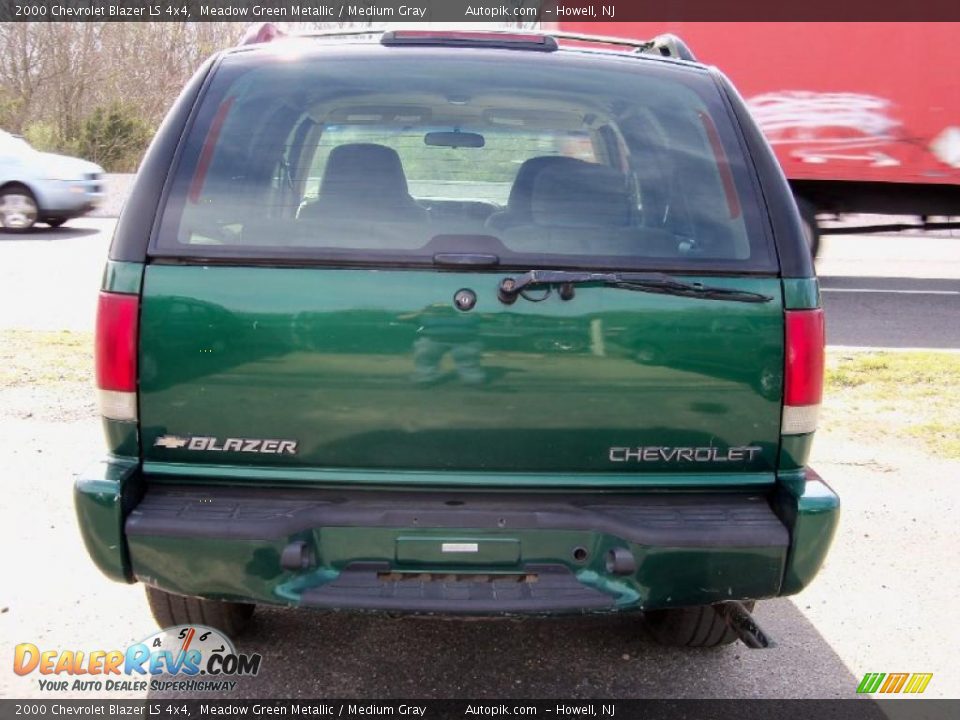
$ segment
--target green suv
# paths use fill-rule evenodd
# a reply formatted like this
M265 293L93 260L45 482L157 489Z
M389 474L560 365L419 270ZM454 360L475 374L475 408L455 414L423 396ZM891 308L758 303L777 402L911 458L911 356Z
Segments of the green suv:
M827 553L838 518L839 499L807 464L822 390L824 327L817 283L797 209L777 162L727 78L697 61L675 37L608 51L596 40L546 34L396 30L359 37L289 37L238 47L213 57L186 87L151 144L116 229L100 295L95 363L109 454L75 483L76 508L93 562L112 580L143 583L161 625L204 622L236 634L258 605L473 616L636 612L661 642L699 647L758 638L748 612L755 600L798 593L812 580Z

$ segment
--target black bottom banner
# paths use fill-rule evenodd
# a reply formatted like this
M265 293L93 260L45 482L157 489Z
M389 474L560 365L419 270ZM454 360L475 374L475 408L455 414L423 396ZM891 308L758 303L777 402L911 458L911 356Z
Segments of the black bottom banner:
M618 720L842 720L936 720L960 717L960 700L875 700L864 698L845 700L468 700L240 700L59 700L54 699L0 700L0 720L31 717L120 717L168 719L227 718L355 718L378 717L416 718L556 718L563 720L574 718L614 718Z

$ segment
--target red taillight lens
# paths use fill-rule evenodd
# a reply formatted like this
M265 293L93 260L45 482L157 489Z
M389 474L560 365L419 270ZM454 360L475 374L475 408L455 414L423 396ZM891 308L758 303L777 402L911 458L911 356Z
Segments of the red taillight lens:
M823 309L813 310L792 310L786 312L786 359L785 382L785 405L812 405L821 403L823 386L825 333Z
M101 292L99 298L96 328L96 342L95 346L97 387L103 390L135 393L137 377L137 349L139 298L135 295Z
M822 397L824 365L825 327L823 309L786 311L786 347L784 403L782 434L800 434L812 432L816 429L818 412Z

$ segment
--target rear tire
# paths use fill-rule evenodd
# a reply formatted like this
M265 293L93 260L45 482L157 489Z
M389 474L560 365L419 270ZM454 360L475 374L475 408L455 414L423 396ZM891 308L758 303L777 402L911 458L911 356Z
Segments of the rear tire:
M172 594L150 586L146 586L147 599L152 615L161 628L179 625L199 624L209 626L221 631L232 639L241 634L250 623L255 608L253 604L225 601L209 600Z
M52 228L58 228L65 224L66 220L65 218L52 218L45 221L47 225Z
M655 610L644 613L644 618L648 629L657 643L667 646L697 648L710 648L731 644L739 638L729 627L724 619L714 607L708 605L690 607ZM756 603L751 601L742 603L748 610L752 611Z

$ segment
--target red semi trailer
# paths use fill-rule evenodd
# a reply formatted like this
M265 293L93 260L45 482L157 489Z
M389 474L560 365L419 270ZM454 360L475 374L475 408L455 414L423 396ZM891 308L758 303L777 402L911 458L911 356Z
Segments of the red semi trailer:
M671 32L681 38L700 61L719 66L739 88L778 156L811 229L811 242L816 243L815 213L860 213L920 216L927 227L956 227L950 223L928 223L928 216L960 216L960 23L854 23L568 22L543 23L546 30L639 39ZM898 224L866 226L857 231L899 228Z

